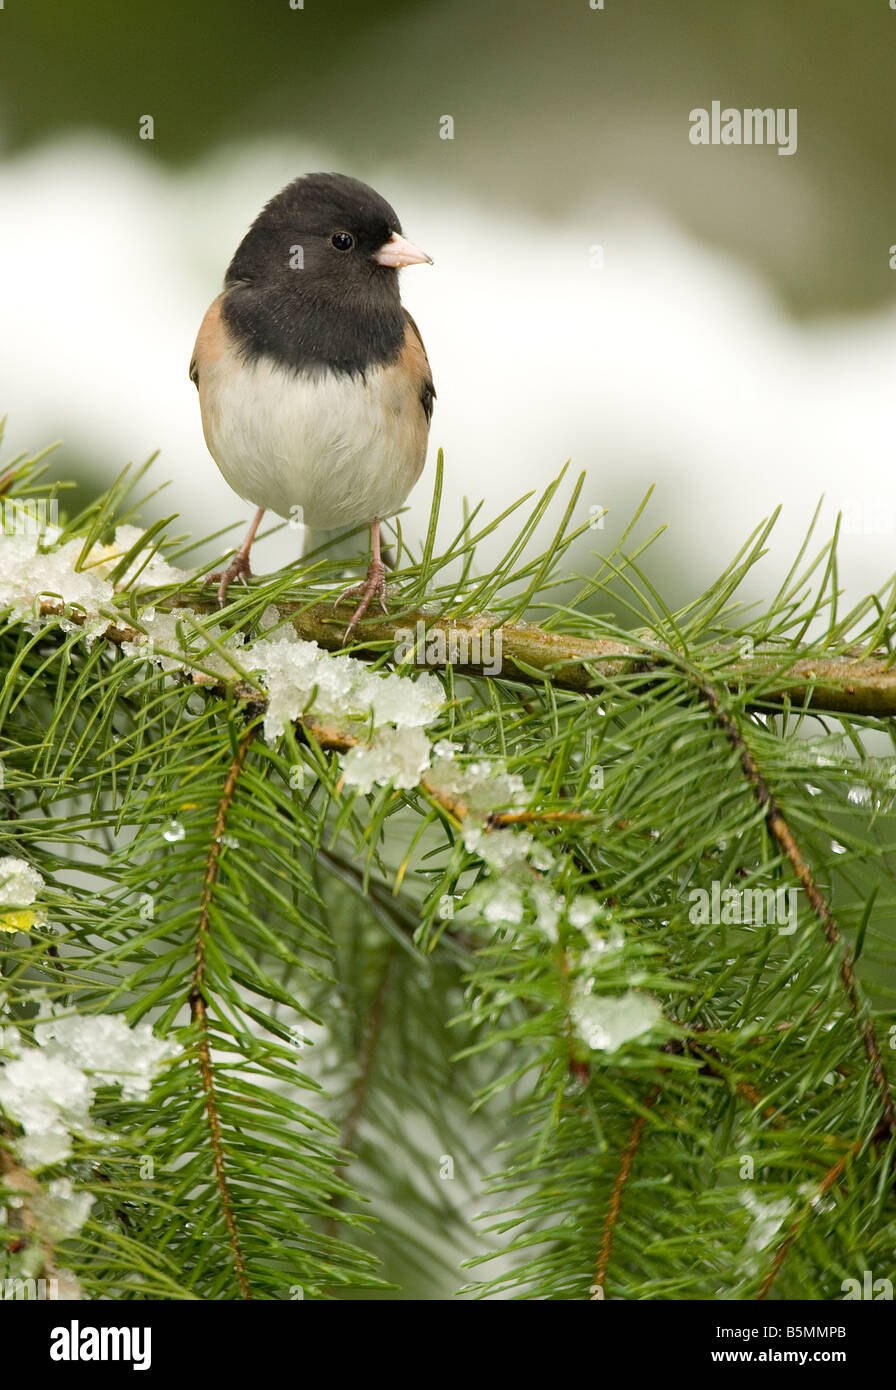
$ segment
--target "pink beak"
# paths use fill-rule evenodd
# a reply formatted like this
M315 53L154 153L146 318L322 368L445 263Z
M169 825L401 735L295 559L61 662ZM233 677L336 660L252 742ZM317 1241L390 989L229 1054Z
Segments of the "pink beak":
M398 233L393 232L389 240L380 247L378 251L374 253L373 260L382 266L393 268L400 268L409 265L427 263L432 264L432 258Z

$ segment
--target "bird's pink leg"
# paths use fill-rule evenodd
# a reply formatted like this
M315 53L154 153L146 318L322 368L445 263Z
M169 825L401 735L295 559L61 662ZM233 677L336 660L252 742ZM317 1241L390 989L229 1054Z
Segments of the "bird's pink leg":
M222 571L208 575L205 582L218 582L218 602L220 608L225 606L227 593L230 583L239 577L244 584L247 576L251 575L249 559L250 550L265 510L261 508L256 513L243 543L228 566Z
M343 638L344 645L350 640L360 620L367 612L375 595L378 599L383 612L388 612L386 601L386 568L381 556L380 523L377 517L371 522L371 543L372 555L366 581L345 590L335 602L338 603L347 597L360 596L360 601L351 619Z

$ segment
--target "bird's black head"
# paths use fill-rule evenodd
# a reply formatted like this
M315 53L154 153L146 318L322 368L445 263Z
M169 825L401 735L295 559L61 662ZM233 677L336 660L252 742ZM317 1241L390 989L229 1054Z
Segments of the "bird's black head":
M427 262L430 258L402 237L399 219L391 205L369 186L344 174L318 173L297 178L266 204L236 251L225 277L225 315L250 355L266 354L295 366L323 362L356 371L362 361L386 360L396 352L405 335L396 270L404 265Z
M401 236L401 223L391 205L370 186L343 174L322 173L305 175L293 181L264 207L236 252L227 273L226 285L292 277L304 271L317 294L329 290L340 300L349 286L362 291L373 288L397 295L396 268L430 259Z

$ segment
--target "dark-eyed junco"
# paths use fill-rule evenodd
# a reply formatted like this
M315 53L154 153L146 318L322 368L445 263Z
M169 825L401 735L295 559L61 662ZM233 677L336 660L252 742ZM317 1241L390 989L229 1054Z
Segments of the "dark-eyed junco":
M297 178L266 205L239 246L228 268L223 292L210 306L199 331L189 372L199 391L203 429L208 448L229 486L259 509L241 548L217 579L219 601L223 606L230 581L249 574L249 551L265 509L292 518L300 506L305 525L325 530L370 523L373 555L366 581L342 594L360 597L346 634L348 639L376 595L385 611L385 570L381 556L379 524L401 506L423 469L435 392L425 349L413 318L401 307L397 271L402 266L431 262L429 257L402 236L399 219L390 205L370 187L346 175L320 173Z

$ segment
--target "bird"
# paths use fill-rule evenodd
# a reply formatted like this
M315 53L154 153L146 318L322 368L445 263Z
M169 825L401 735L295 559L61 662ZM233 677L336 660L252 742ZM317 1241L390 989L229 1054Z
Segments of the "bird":
M338 596L359 599L343 639L347 645L374 599L388 612L380 524L403 505L423 470L436 391L425 347L414 319L401 304L397 272L404 266L433 263L431 257L405 238L393 207L369 185L342 173L308 173L293 180L265 205L240 243L226 271L223 288L202 319L190 365L190 377L198 389L203 432L208 449L230 487L257 509L245 539L224 570L207 578L218 583L218 604L225 606L229 584L250 575L250 549L266 510L294 520L299 508L306 528L325 530L370 525L371 557L366 579Z

